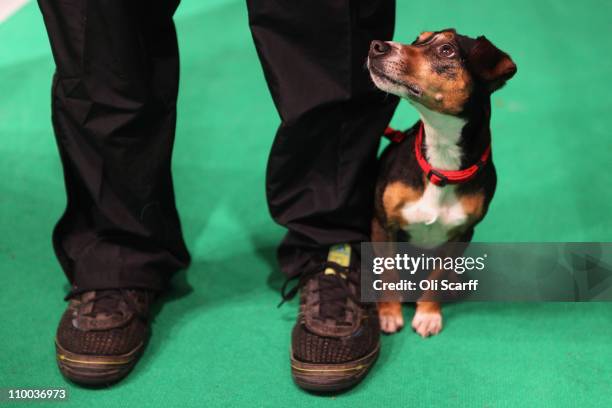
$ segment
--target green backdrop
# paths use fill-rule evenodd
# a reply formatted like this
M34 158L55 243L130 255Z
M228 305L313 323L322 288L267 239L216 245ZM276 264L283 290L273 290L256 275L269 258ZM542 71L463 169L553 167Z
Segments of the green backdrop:
M264 167L278 119L263 79L249 32L244 1L184 0L176 17L181 46L182 73L174 170L178 204L187 241L194 257L193 267L176 277L176 289L157 313L149 350L130 377L113 388L93 391L65 383L55 366L53 340L57 322L66 304L62 301L67 285L50 246L50 231L65 205L61 172L50 123L50 84L53 67L43 22L34 1L0 26L0 289L0 386L68 386L71 401L63 406L216 406L288 406L296 404L346 406L551 406L612 406L612 304L455 304L446 308L444 332L425 341L408 330L384 339L380 360L362 385L337 397L315 397L300 390L291 382L288 357L290 333L297 307L296 300L276 309L282 278L274 266L273 249L284 232L267 215L264 193ZM454 27L468 35L486 34L500 48L510 53L519 67L517 76L493 98L494 155L499 175L498 190L487 217L477 230L476 241L611 241L611 146L612 3L601 1L398 1L396 40L411 41L419 31ZM401 104L392 123L397 127L410 126L417 117L407 104Z

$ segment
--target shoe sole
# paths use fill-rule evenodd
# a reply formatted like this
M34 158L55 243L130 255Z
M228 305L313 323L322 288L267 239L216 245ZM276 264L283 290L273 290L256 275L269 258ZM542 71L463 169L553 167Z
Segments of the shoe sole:
M295 359L291 351L291 369L293 378L296 384L307 391L322 392L335 392L348 389L360 382L366 375L371 367L375 362L379 354L380 344L378 344L373 351L360 359L345 363L337 364L322 364L306 363Z
M68 379L79 384L92 386L103 385L109 385L123 379L132 369L140 357L144 347L144 343L142 343L133 350L126 354L114 356L88 355L73 353L61 347L56 340L56 355L57 363L61 373Z

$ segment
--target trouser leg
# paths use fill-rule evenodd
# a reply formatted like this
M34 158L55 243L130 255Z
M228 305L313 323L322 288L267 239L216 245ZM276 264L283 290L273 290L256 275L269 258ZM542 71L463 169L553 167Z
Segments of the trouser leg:
M53 244L58 258L75 292L95 289L137 287L158 290L162 289L171 273L188 265L189 255L184 243L175 204L171 171L171 157L175 131L179 68L178 46L172 16L179 2L172 0L155 2L102 0L39 0L56 64L52 93L52 120L64 171L68 207L53 231Z
M366 0L360 1L340 0L318 1L252 0L248 2L250 27L269 88L281 120L268 160L266 187L269 209L274 219L289 230L278 251L281 269L290 276L296 275L314 259L325 255L328 245L344 242L356 243L368 240L372 214L376 173L376 156L380 138L396 107L397 99L378 91L372 84L365 66L369 44L373 39L390 40L393 33L396 2L388 0Z

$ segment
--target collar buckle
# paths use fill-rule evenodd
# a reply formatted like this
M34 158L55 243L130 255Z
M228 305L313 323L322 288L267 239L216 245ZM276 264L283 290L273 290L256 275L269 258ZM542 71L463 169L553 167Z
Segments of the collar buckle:
M441 187L445 186L449 183L449 179L443 174L435 169L431 168L427 174L426 177L433 183ZM435 176L437 179L432 178Z

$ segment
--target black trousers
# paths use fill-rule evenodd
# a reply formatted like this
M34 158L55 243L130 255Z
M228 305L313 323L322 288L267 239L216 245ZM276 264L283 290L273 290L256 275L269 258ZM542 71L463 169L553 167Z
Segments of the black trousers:
M171 273L188 265L189 255L183 240L175 203L170 167L175 130L179 68L178 49L172 16L179 1L113 0L39 0L57 68L52 87L52 119L64 171L67 196L67 208L53 232L53 244L60 262L76 293L92 289L131 287L163 289Z
M93 289L135 287L162 290L173 272L188 265L190 259L182 234L175 203L170 167L175 130L179 64L176 34L172 17L179 1L39 0L57 68L52 87L52 120L65 175L68 206L53 232L54 249L75 293ZM249 1L249 22L271 92L282 121L268 162L266 187L270 211L275 220L290 229L279 250L281 268L289 275L296 275L312 258L323 254L330 243L357 242L368 238L375 173L375 157L380 136L398 102L374 90L363 66L370 40L392 38L395 2L382 0L305 2L296 0Z
M382 133L389 122L397 104L397 98L386 95L374 88L365 66L371 40L392 40L395 12L395 0L329 0L311 1L289 0L248 0L250 27L269 88L281 120L268 161L266 187L269 210L275 220L289 229L277 253L281 267L287 275L294 276L310 264L326 256L330 244L368 242L373 209L377 151Z

